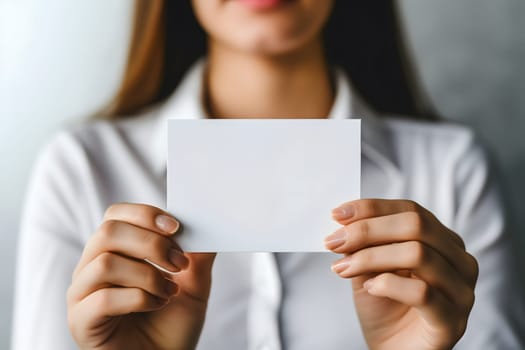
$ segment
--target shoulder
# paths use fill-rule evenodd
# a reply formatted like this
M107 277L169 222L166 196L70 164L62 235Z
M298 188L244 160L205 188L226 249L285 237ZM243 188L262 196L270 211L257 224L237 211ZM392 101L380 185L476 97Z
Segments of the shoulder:
M148 172L149 166L148 145L151 140L151 135L157 120L155 112L151 111L128 119L111 121L105 120L87 121L62 128L42 147L33 166L30 193L38 193L44 190L50 192L53 197L58 198L57 192L63 193L62 197L81 198L101 186L109 187L131 168L138 168Z
M137 153L140 157L146 149L145 145L151 137L157 118L157 109L151 109L138 115L114 120L88 120L70 125L59 130L45 145L42 149L39 156L39 163L45 162L60 163L68 163L76 165L77 170L82 168L83 163L97 163L114 161L115 157L122 156L128 153Z
M154 127L157 120L158 108L154 108L133 116L124 117L112 120L93 120L78 124L63 130L63 132L80 144L84 148L88 150L100 148L105 148L107 151L109 146L120 143L126 143L131 147L135 147L149 137Z
M477 163L483 165L487 163L486 151L472 129L466 126L457 123L437 121L424 121L395 117L389 117L384 119L384 124L387 129L398 158L402 161L406 162L410 159L420 162L425 160L438 168L452 170L461 170L466 163Z
M427 122L393 118L385 120L385 126L388 128L396 164L404 177L407 190L411 196L430 210L445 224L461 232L465 232L464 227L470 219L474 207L484 206L495 207L499 201L498 188L486 150L472 129L455 123L439 122ZM494 217L499 220L497 213Z
M385 124L391 135L397 141L405 140L408 143L425 145L429 147L436 147L440 148L453 147L465 147L475 142L475 135L472 129L466 126L457 123L438 121L427 121L398 117L388 117L384 119Z
M156 118L148 113L133 118L114 121L88 121L62 128L42 147L32 168L30 181L26 191L24 222L46 228L54 232L72 232L81 230L84 238L88 237L106 204L104 200L113 201L112 196L118 195L117 186L122 180L122 176L128 173L130 169L143 169L148 172L140 155L147 153L147 133L152 131L150 125L155 124ZM58 222L63 228L57 227Z

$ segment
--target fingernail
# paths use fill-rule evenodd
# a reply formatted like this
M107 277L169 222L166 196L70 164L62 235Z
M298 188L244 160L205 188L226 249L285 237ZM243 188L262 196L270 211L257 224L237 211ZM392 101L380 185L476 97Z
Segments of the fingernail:
M349 205L345 205L344 207L339 207L332 210L332 214L334 218L339 220L348 219L352 217L354 215L355 211L353 206Z
M345 270L350 266L349 262L345 261L338 263L332 266L332 271L338 274L339 274Z
M174 248L171 248L169 254L169 259L172 264L177 267L181 269L185 268L189 264L189 260L178 250Z
M165 291L168 296L171 296L177 293L178 287L173 281L166 279L165 286Z
M363 286L365 290L369 291L373 286L374 282L373 279L374 278L370 279L364 282Z
M326 237L325 240L325 245L327 249L332 250L337 248L341 246L345 243L347 233L344 227L339 229L332 234Z
M179 224L175 219L169 216L165 215L158 215L155 219L155 223L158 228L163 231L169 233L175 233L178 229L180 225Z

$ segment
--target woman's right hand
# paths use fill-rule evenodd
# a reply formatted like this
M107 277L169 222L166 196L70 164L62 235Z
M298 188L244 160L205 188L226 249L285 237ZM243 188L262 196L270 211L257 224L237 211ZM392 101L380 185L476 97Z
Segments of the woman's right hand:
M190 349L196 346L204 320L211 283L211 270L215 255L196 253L184 255L171 237L178 229L180 225L174 218L160 209L147 205L123 203L111 206L106 212L103 223L87 243L73 276L67 295L69 327L76 342L83 349ZM157 265L176 274L166 274L144 260L148 260Z

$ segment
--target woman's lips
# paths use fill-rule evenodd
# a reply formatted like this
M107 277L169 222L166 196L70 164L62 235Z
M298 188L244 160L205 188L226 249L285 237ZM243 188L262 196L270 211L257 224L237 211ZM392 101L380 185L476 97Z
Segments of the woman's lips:
M236 0L242 3L251 9L256 10L269 10L277 7L283 3L289 1L287 0Z

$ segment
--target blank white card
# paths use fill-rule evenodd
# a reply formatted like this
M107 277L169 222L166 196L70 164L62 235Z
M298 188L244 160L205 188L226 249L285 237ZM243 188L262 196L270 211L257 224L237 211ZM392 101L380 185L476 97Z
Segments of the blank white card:
M238 119L234 120L214 119L168 119L167 210L182 222L182 230L175 236L182 249L189 252L318 252L324 250L323 238L341 226L331 218L331 210L340 204L360 197L361 152L360 148L361 124L359 119Z

